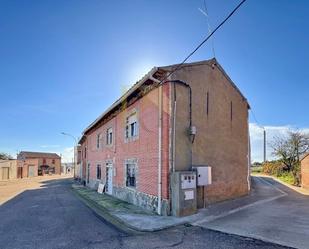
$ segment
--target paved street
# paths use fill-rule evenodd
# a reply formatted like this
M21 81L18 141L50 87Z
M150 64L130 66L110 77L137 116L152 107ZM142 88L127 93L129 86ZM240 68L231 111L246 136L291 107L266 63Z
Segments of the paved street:
M285 247L247 238L214 231L199 227L183 226L159 232L139 234L128 234L121 231L106 222L99 217L79 200L72 192L70 188L71 180L65 179L58 180L49 180L37 189L26 190L7 202L0 206L0 249L19 248L70 248L74 249L83 248L221 248L263 248L268 249ZM3 185L0 189L3 192Z
M228 233L257 238L278 243L303 249L309 249L309 196L297 192L268 177L254 177L259 180L260 185L278 190L285 195L279 195L279 198L260 204L254 205L222 218L213 221L200 224L202 227L216 230Z

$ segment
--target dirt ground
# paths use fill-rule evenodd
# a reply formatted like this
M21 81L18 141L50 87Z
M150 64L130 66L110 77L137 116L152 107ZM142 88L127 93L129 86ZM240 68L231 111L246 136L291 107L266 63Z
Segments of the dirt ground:
M53 175L51 176L41 176L30 178L17 179L5 181L0 181L0 205L4 204L6 202L26 190L37 189L41 188L41 187L45 181L56 179L64 179L73 177L70 175Z

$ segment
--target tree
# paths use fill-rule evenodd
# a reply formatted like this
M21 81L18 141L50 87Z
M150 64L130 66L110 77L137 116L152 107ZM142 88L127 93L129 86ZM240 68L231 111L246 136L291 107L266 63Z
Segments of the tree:
M0 152L0 160L8 160L13 159L13 157L7 153Z
M294 185L300 186L300 157L304 154L309 151L309 135L298 131L289 131L286 137L276 137L272 145L273 150L273 154L278 157L280 161L284 164L286 170L292 173L294 180Z

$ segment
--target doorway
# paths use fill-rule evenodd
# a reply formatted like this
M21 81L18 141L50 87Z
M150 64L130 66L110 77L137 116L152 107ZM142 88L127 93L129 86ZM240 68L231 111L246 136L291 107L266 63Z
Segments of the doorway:
M87 181L86 179L87 183L88 184L89 184L90 176L90 163L88 163L87 166Z
M2 180L8 180L9 178L9 167L3 167L2 170Z
M33 165L29 165L28 168L28 177L34 177L35 175L35 166Z
M112 163L106 163L106 184L105 189L106 193L110 194L111 196L113 193L113 167Z

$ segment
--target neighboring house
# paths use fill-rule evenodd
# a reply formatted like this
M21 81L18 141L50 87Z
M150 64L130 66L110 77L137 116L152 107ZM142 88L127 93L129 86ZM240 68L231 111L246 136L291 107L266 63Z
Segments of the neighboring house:
M74 152L75 156L75 162L74 173L73 173L75 178L79 180L83 179L82 178L82 174L81 159L81 147L82 146L78 145L74 147L75 153Z
M59 156L55 153L37 152L33 152L21 151L17 156L18 175L16 176L19 178L28 177L32 177L40 175L53 174L60 174L61 172L61 157Z
M307 153L301 160L301 185L304 189L305 188L309 189L309 153Z
M184 203L191 198L196 198L197 208L201 208L208 204L247 195L250 189L250 153L248 123L248 102L215 59L204 61L184 64L161 84L160 83L177 65L154 68L131 88L109 108L84 130L83 135L79 142L81 146L81 163L83 170L83 178L89 187L96 188L99 182L105 183L105 192L116 197L164 215L174 214L179 215L184 215L189 213L175 213L176 202L181 198ZM192 176L180 178L190 183L192 188L196 187L191 184L196 176L193 168L200 165L212 167L212 184L202 187L197 187L196 192L187 192L183 195L176 195L179 190L174 181L172 176L180 172L188 173L192 172ZM181 191L187 187L181 185Z
M17 177L17 160L13 159L8 159L10 160L0 160L0 180L5 180L16 179Z
M74 164L72 163L62 163L61 166L61 173L64 174L72 174L73 176L74 170L73 172L74 168Z

